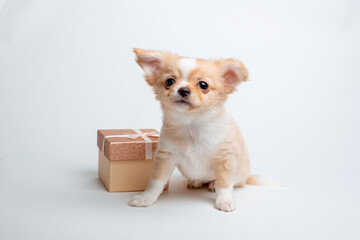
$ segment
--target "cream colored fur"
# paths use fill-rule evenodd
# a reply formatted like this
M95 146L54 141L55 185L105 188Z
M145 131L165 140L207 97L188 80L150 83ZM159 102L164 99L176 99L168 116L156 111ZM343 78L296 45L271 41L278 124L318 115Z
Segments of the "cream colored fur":
M245 185L249 177L250 167L248 152L241 133L234 121L224 108L224 103L227 98L227 94L231 93L239 83L247 80L248 76L247 70L242 63L235 59L209 60L183 58L177 55L158 51L135 49L138 64L144 69L147 82L153 87L156 97L160 101L163 112L163 124L160 135L160 140L155 157L155 163L151 181L144 193L135 196L130 203L132 206L143 207L149 206L155 203L176 166L188 181L188 188L195 188L201 187L205 184L209 184L209 190L216 190L215 208L224 211L233 211L235 207L235 202L232 197L233 187L241 187ZM183 97L178 93L180 87L187 87L191 92L190 96ZM199 85L200 80L208 83L208 89L201 89ZM167 86L165 82L171 77L175 82L172 86Z

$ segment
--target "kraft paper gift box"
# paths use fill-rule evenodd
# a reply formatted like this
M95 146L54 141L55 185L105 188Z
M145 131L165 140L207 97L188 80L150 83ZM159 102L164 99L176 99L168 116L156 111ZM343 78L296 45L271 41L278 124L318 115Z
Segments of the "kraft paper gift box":
M98 130L97 139L97 143L99 150L99 161L98 176L109 192L138 191L142 191L146 189L150 179L152 171L154 154L157 148L159 134L155 129L120 129L118 130ZM168 189L168 184L164 187Z

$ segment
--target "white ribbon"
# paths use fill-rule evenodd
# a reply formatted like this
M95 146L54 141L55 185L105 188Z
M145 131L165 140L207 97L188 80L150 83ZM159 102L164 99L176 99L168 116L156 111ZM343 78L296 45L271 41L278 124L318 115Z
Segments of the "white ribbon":
M139 129L134 129L132 130L136 132L135 134L130 134L112 135L104 136L102 148L102 151L105 155L105 142L107 138L120 137L124 137L128 138L135 139L139 137L143 138L145 142L145 155L146 159L152 159L152 140L147 136L158 137L159 137L159 133L155 132L143 132Z

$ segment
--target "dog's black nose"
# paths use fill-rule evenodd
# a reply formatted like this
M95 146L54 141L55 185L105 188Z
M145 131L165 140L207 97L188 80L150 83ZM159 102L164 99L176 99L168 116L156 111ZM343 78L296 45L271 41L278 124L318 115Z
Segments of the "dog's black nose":
M186 96L190 95L191 91L189 88L183 87L179 89L178 92L182 97L186 97Z

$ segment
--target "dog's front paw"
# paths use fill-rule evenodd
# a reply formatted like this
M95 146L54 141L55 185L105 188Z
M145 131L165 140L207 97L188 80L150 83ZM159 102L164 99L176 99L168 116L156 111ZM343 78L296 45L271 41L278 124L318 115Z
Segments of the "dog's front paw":
M132 206L137 207L147 207L153 205L156 201L157 199L155 197L147 196L143 194L137 194L139 195L135 195L132 200L131 200L129 204Z
M217 200L215 203L215 208L217 208L217 209L222 211L229 212L234 211L236 209L236 205L234 200L231 199L227 200L223 199L221 200Z

